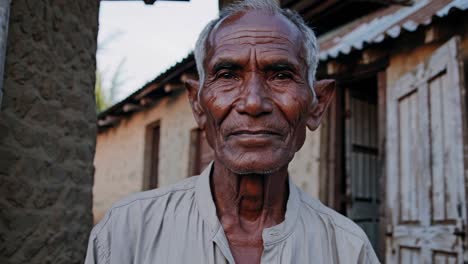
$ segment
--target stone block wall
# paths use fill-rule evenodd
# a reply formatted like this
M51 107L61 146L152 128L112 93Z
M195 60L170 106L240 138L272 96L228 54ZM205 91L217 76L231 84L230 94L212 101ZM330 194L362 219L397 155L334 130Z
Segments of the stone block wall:
M96 119L94 96L96 40L97 36L99 0L13 0L10 9L10 19L5 68L4 93L0 116L0 263L83 263L88 236L93 223L92 210L93 158L95 149Z

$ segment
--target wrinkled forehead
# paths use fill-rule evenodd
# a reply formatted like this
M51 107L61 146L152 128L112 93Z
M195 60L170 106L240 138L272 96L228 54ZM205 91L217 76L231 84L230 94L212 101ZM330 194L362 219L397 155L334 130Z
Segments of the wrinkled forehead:
M259 11L253 10L232 15L219 22L213 30L209 39L209 47L214 51L219 46L227 42L237 39L246 38L255 38L261 41L261 39L274 39L279 42L285 42L293 43L295 49L299 50L302 45L302 35L297 26L290 21L284 16L280 14L272 14L265 11Z

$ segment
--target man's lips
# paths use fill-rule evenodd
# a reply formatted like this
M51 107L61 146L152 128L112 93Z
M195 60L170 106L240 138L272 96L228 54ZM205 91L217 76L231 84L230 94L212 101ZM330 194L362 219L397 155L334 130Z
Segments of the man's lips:
M282 133L279 132L275 130L267 129L240 129L232 132L228 134L228 137L234 136L237 137L269 137L274 136L279 137L283 137Z
M229 135L249 134L248 135L268 134L275 135L279 135L279 133L271 130L237 130L233 132Z

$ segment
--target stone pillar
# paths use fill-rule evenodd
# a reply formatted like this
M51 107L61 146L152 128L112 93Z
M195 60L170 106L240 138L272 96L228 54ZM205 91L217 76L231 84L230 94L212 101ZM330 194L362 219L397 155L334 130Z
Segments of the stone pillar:
M0 116L0 263L83 263L88 236L93 223L92 210L93 158L95 149L96 121L94 94L95 70L95 58L97 38L99 1L93 0L40 0L15 0L11 3L8 41L5 66L4 93Z

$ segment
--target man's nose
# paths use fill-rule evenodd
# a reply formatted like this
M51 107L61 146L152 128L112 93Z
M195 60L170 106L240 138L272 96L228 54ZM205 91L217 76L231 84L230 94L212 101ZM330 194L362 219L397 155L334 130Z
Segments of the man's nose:
M236 107L237 111L242 114L247 114L253 116L258 116L264 114L271 113L273 110L273 106L269 95L265 85L259 76L254 76L246 81L245 85L242 89L238 103Z

